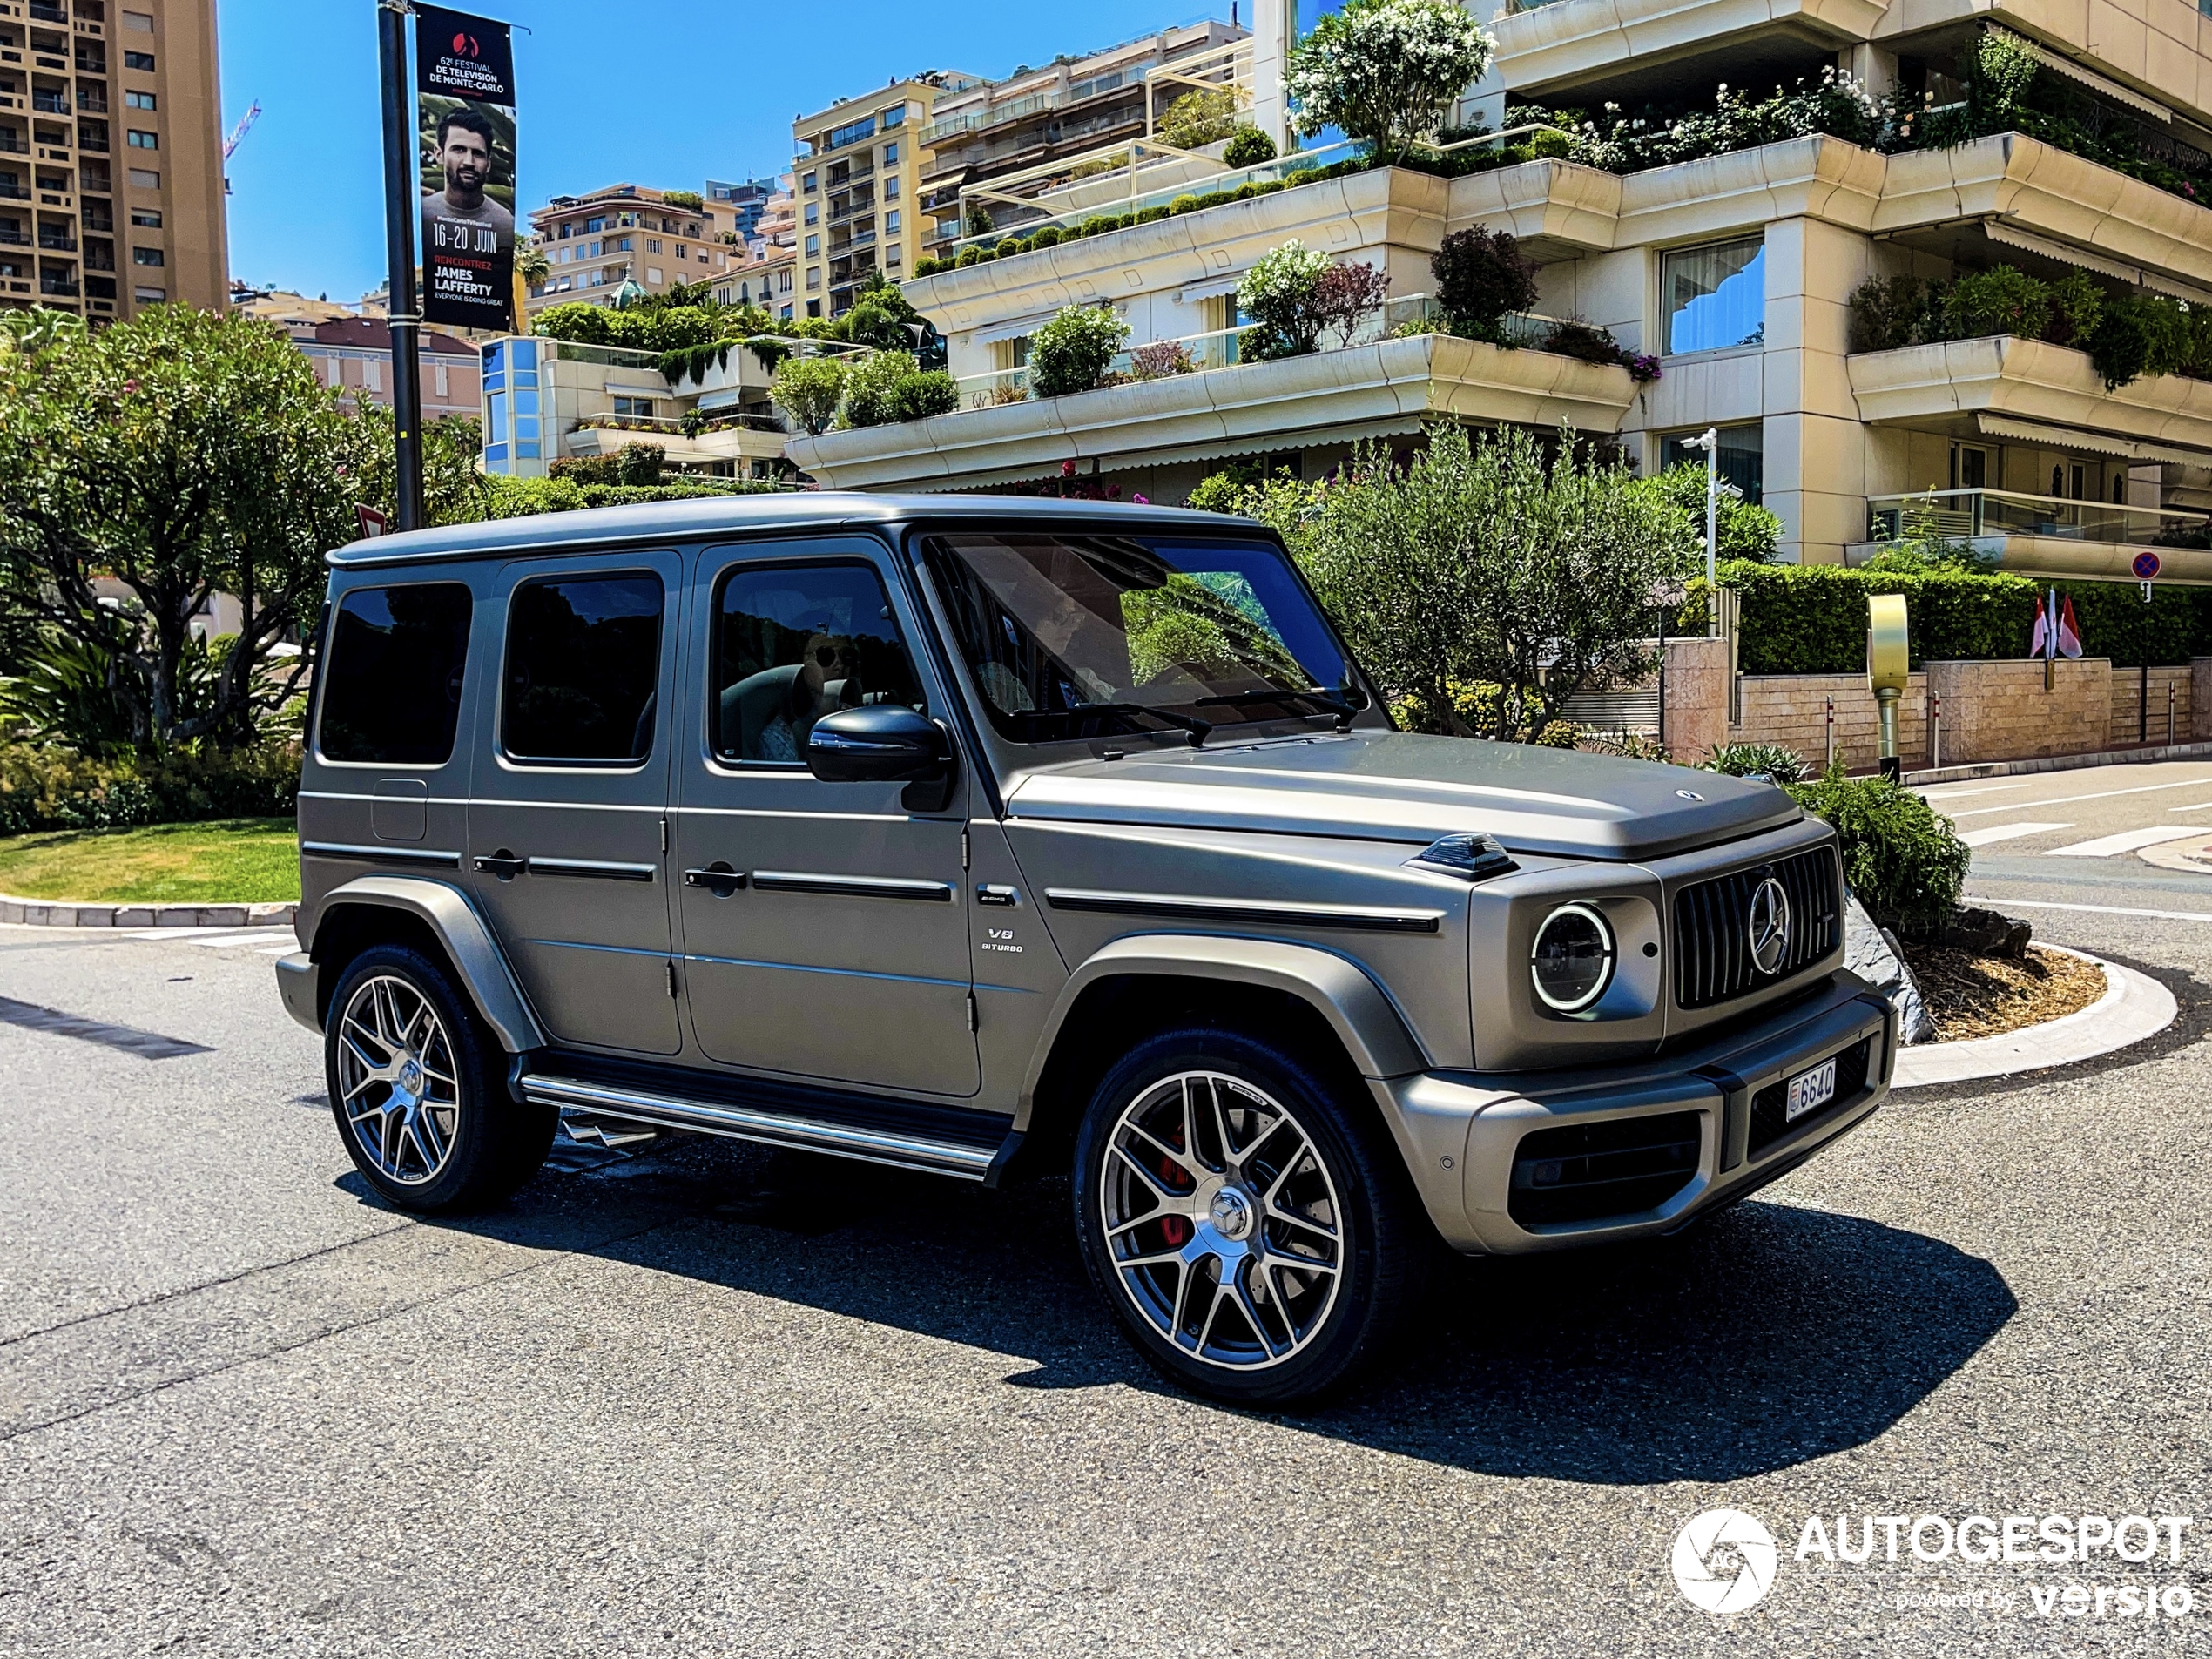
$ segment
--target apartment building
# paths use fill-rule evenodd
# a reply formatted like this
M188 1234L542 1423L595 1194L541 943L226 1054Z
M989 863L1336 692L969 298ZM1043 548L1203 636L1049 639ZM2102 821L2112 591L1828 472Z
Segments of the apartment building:
M777 188L761 203L745 244L743 262L735 262L728 278L717 283L716 297L725 304L756 305L789 320L794 314L798 274L798 211L795 175L786 173L774 182Z
M932 255L959 239L961 193L974 186L1051 171L1053 164L1148 135L1150 120L1196 84L1233 84L1238 67L1227 49L1249 37L1249 31L1237 24L1207 21L1166 30L1097 51L1058 57L1052 64L941 97L915 141L921 162L921 207L929 222L924 228L924 252ZM1177 71L1199 71L1190 80L1177 78Z
M281 323L295 346L314 367L318 380L339 394L341 406L351 413L365 401L392 406L392 351L388 322L380 319L346 317L327 320L287 319ZM428 421L462 415L474 419L480 415L482 354L478 346L435 328L419 335L419 356L423 415Z
M0 307L44 306L73 311L98 325L131 316L145 306L174 300L220 310L228 284L214 0L0 0Z
M728 206L734 215L734 229L740 242L750 242L757 237L759 219L779 190L779 179L771 177L733 183L711 179L706 180L704 193L707 200Z
M903 278L921 259L924 229L917 202L922 167L915 138L930 121L938 99L979 86L978 77L930 70L794 119L793 129L799 220L798 287L793 314L805 317L836 316L850 307L861 282L879 268L894 280Z
M1325 151L1238 176L1289 187L1190 209L1163 192L1135 202L1156 219L908 281L904 292L946 334L968 407L935 420L793 441L792 459L828 487L995 489L1047 482L1069 465L1107 488L1171 502L1229 461L1264 461L1319 476L1366 438L1410 444L1436 419L1602 434L1649 470L1689 454L1685 440L1716 428L1723 475L1780 516L1786 557L1830 563L1867 556L1873 537L1931 491L1942 523L2011 570L2047 577L2127 578L2139 553L2155 552L2161 579L2212 581L2212 381L2148 374L2111 387L2079 342L1999 334L1923 342L1868 340L1850 302L1872 278L1944 280L2005 265L2047 282L2082 272L2110 301L2160 293L2212 304L2212 20L2177 5L2121 0L2090 13L2021 0L1895 0L1886 8L1786 0L1753 10L1709 0L1561 0L1502 11L1480 0L1498 45L1492 73L1462 106L1496 127L1507 105L1710 107L1722 83L1758 95L1836 68L1925 108L1954 102L1984 30L2011 30L2086 108L2104 143L2137 145L2146 162L2132 172L2019 132L1885 152L1819 133L1657 165L1602 168L1563 154L1447 178L1390 167L1303 183L1294 167L1345 157ZM1292 239L1387 273L1393 304L1354 340L1302 358L1233 362L1238 281L1258 256ZM1430 259L1447 233L1477 226L1511 232L1541 264L1537 306L1511 324L1516 350L1400 327L1433 317ZM1185 341L1195 373L1123 361L1128 382L1076 396L1019 401L1027 337L1064 305L1106 303L1130 323L1132 343ZM1569 320L1610 332L1619 361L1545 348ZM1280 24L1257 7L1256 32Z
M531 214L532 231L545 251L551 269L546 280L530 287L526 304L530 316L559 303L612 304L625 293L651 294L678 285L720 280L743 259L734 204L705 199L697 192L670 192L625 183L577 196L560 196Z

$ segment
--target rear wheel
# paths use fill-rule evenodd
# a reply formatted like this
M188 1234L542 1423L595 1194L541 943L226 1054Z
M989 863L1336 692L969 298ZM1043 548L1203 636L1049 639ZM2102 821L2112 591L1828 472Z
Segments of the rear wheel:
M384 1199L401 1209L424 1213L480 1207L504 1197L536 1173L550 1149L558 1115L551 1109L514 1103L504 1086L503 1055L442 967L404 946L379 946L348 964L332 995L325 1035L327 1082L334 1116L354 1164Z
M1076 1187L1078 1227L1092 1279L1141 1352L1172 1381L1235 1404L1274 1404L1317 1396L1342 1385L1388 1344L1426 1244L1394 1150L1327 1078L1291 1054L1235 1032L1192 1028L1164 1034L1138 1047L1101 1081L1080 1130Z

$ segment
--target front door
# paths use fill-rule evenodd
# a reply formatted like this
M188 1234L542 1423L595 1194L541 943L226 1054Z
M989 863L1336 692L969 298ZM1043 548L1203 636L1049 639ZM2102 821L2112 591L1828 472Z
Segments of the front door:
M840 1082L966 1097L979 1088L962 866L965 786L940 810L909 810L902 785L819 782L803 764L813 722L835 709L890 700L942 714L943 691L929 684L907 644L914 627L883 545L867 537L832 537L707 550L693 579L691 677L704 680L705 698L685 740L675 821L679 925L690 1016L699 1050L724 1064Z
M489 764L478 765L468 820L470 881L542 1022L558 1042L668 1055L681 1047L672 972L664 840L680 562L677 555L622 553L595 560L568 557L519 563L505 568L496 604L483 607L483 657L502 665L497 698L489 716Z

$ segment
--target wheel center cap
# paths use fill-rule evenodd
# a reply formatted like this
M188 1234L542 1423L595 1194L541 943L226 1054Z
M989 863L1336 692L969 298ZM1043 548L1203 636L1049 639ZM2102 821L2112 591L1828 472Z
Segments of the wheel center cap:
M417 1090L421 1083L422 1075L420 1064L410 1059L401 1069L398 1080L402 1088L410 1092Z
M1209 1216L1213 1227L1226 1238L1233 1241L1244 1239L1252 1231L1254 1213L1250 1201L1243 1192L1233 1187L1224 1187L1215 1194L1210 1204Z

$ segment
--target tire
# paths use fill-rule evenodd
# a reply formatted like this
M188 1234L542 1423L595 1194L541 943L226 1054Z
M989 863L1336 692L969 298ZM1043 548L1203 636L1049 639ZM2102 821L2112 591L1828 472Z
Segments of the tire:
M1340 1388L1388 1347L1403 1311L1414 1300L1433 1242L1393 1144L1326 1075L1284 1049L1232 1030L1199 1028L1170 1031L1144 1042L1110 1069L1096 1089L1078 1131L1075 1179L1076 1227L1092 1282L1144 1358L1174 1384L1235 1406L1270 1406L1312 1399Z
M334 1119L356 1167L381 1197L398 1209L423 1214L467 1211L496 1204L532 1177L550 1149L558 1112L512 1101L505 1084L505 1055L444 968L412 948L387 944L372 948L348 963L330 998L325 1031L326 1079Z

